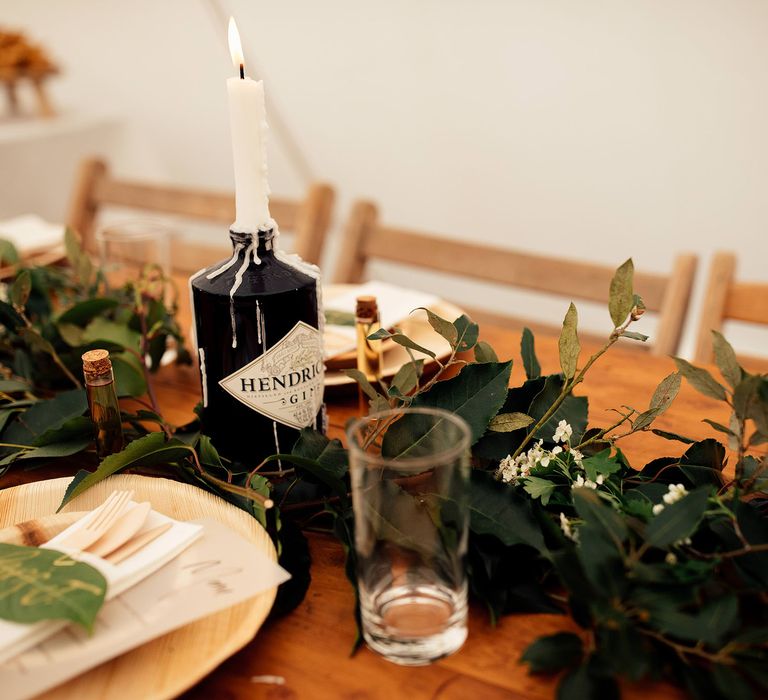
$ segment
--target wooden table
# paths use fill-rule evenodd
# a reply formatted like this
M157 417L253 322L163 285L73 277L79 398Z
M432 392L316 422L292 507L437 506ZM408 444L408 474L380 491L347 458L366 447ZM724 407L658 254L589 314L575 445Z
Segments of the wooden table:
M321 535L308 535L313 560L311 585L303 603L288 616L267 623L251 643L183 696L189 700L230 698L395 699L402 697L456 699L472 696L489 700L496 698L554 698L555 679L528 675L526 667L517 662L524 648L539 635L578 629L567 617L550 615L520 615L504 617L494 629L478 605L471 610L469 639L461 651L428 667L406 668L391 664L364 648L351 658L350 653L354 635L352 591L343 573L343 553L337 541ZM611 417L607 409L627 404L644 410L657 383L675 367L668 358L658 358L616 346L593 367L579 393L590 396L591 425L606 426ZM698 438L716 435L701 419L705 417L728 423L724 405L697 394L685 382L675 404L658 422L658 427ZM198 398L197 374L191 368L169 368L159 377L158 396L168 419L179 424L187 421ZM625 442L623 446L633 465L639 467L654 457L681 454L685 445L642 433ZM519 355L519 333L492 326L483 330L483 337L493 345L501 358L515 357L512 385L520 384L524 378ZM683 698L683 693L669 685L645 683L625 686L623 698ZM342 424L356 409L356 400L329 398L329 410L334 435L340 436ZM559 371L556 338L538 338L536 347L544 372ZM13 472L0 481L0 488L25 480L61 475L45 468L31 472ZM285 680L282 684L274 684L275 676Z

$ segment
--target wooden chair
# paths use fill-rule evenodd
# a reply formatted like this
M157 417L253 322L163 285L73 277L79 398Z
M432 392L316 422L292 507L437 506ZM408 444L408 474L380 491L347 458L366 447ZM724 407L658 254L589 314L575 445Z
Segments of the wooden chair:
M755 283L739 282L735 281L736 256L729 252L716 252L711 264L699 323L694 360L700 363L712 363L713 354L711 330L721 331L725 320L728 319L756 324L768 325L768 283Z
M230 225L234 219L234 195L228 194L128 181L115 178L104 161L97 158L88 158L81 163L78 180L71 200L68 221L69 225L79 232L87 249L93 250L96 218L105 205L210 221ZM335 191L327 184L317 183L311 185L304 200L293 201L276 198L270 198L270 211L282 230L296 233L294 251L307 261L317 263L320 258L326 234L329 227ZM192 241L173 250L173 268L183 272L192 272L204 265L231 254L231 247L224 235L221 245L205 245Z
M356 283L362 280L368 259L374 258L531 290L597 302L607 302L609 286L614 270L611 266L562 260L505 249L476 245L379 224L376 206L364 200L354 205L345 230L335 276L337 283ZM635 287L642 296L648 309L659 314L658 326L649 350L656 355L672 354L677 350L687 310L697 259L693 254L683 254L676 258L672 272L668 275L639 272L635 273ZM511 323L522 325L521 320L484 311L466 309L475 320L507 325ZM526 323L536 330L543 327ZM556 326L547 326L546 330L556 330Z

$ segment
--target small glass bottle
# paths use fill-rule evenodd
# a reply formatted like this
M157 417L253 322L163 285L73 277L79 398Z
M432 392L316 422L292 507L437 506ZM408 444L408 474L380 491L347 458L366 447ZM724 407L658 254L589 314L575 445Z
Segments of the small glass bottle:
M369 336L380 329L380 317L376 297L372 296L359 296L356 300L356 308L355 312L356 322L357 369L364 374L369 382L375 387L382 375L383 360L382 355L381 340L370 340ZM363 392L359 389L359 402L361 414L367 413L367 401Z
M83 370L90 413L94 425L96 449L99 459L122 450L124 445L121 419L112 366L108 351L103 349L95 349L82 354Z

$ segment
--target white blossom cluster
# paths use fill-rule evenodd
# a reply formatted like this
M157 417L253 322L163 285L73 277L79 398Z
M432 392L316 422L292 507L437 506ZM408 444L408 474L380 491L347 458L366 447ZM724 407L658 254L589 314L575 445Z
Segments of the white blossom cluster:
M682 499L688 493L683 484L670 484L667 493L662 496L663 503L660 503L653 506L653 514L657 515L665 509L665 504L670 505Z
M527 452L521 454L514 458L510 455L501 460L497 473L498 477L505 483L515 483L519 480L530 475L532 469L539 466L546 468L556 456L564 452L562 445L557 445L551 450L542 449L543 440L539 439ZM564 420L560 420L553 436L553 441L568 445L573 432L572 427ZM579 450L569 447L568 451L577 466L582 467L583 455ZM595 482L583 479L580 475L581 482L573 485L595 487L597 485L589 486ZM602 483L601 477L597 483Z

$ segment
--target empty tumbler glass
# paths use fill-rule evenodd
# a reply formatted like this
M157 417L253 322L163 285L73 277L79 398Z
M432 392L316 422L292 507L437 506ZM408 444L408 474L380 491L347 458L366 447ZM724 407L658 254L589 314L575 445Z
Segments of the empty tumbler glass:
M363 633L368 646L391 661L406 665L423 665L452 653L461 647L467 636L467 585L464 558L467 544L470 430L459 416L442 410L425 408L404 408L378 413L355 421L347 430L355 521L355 540Z

